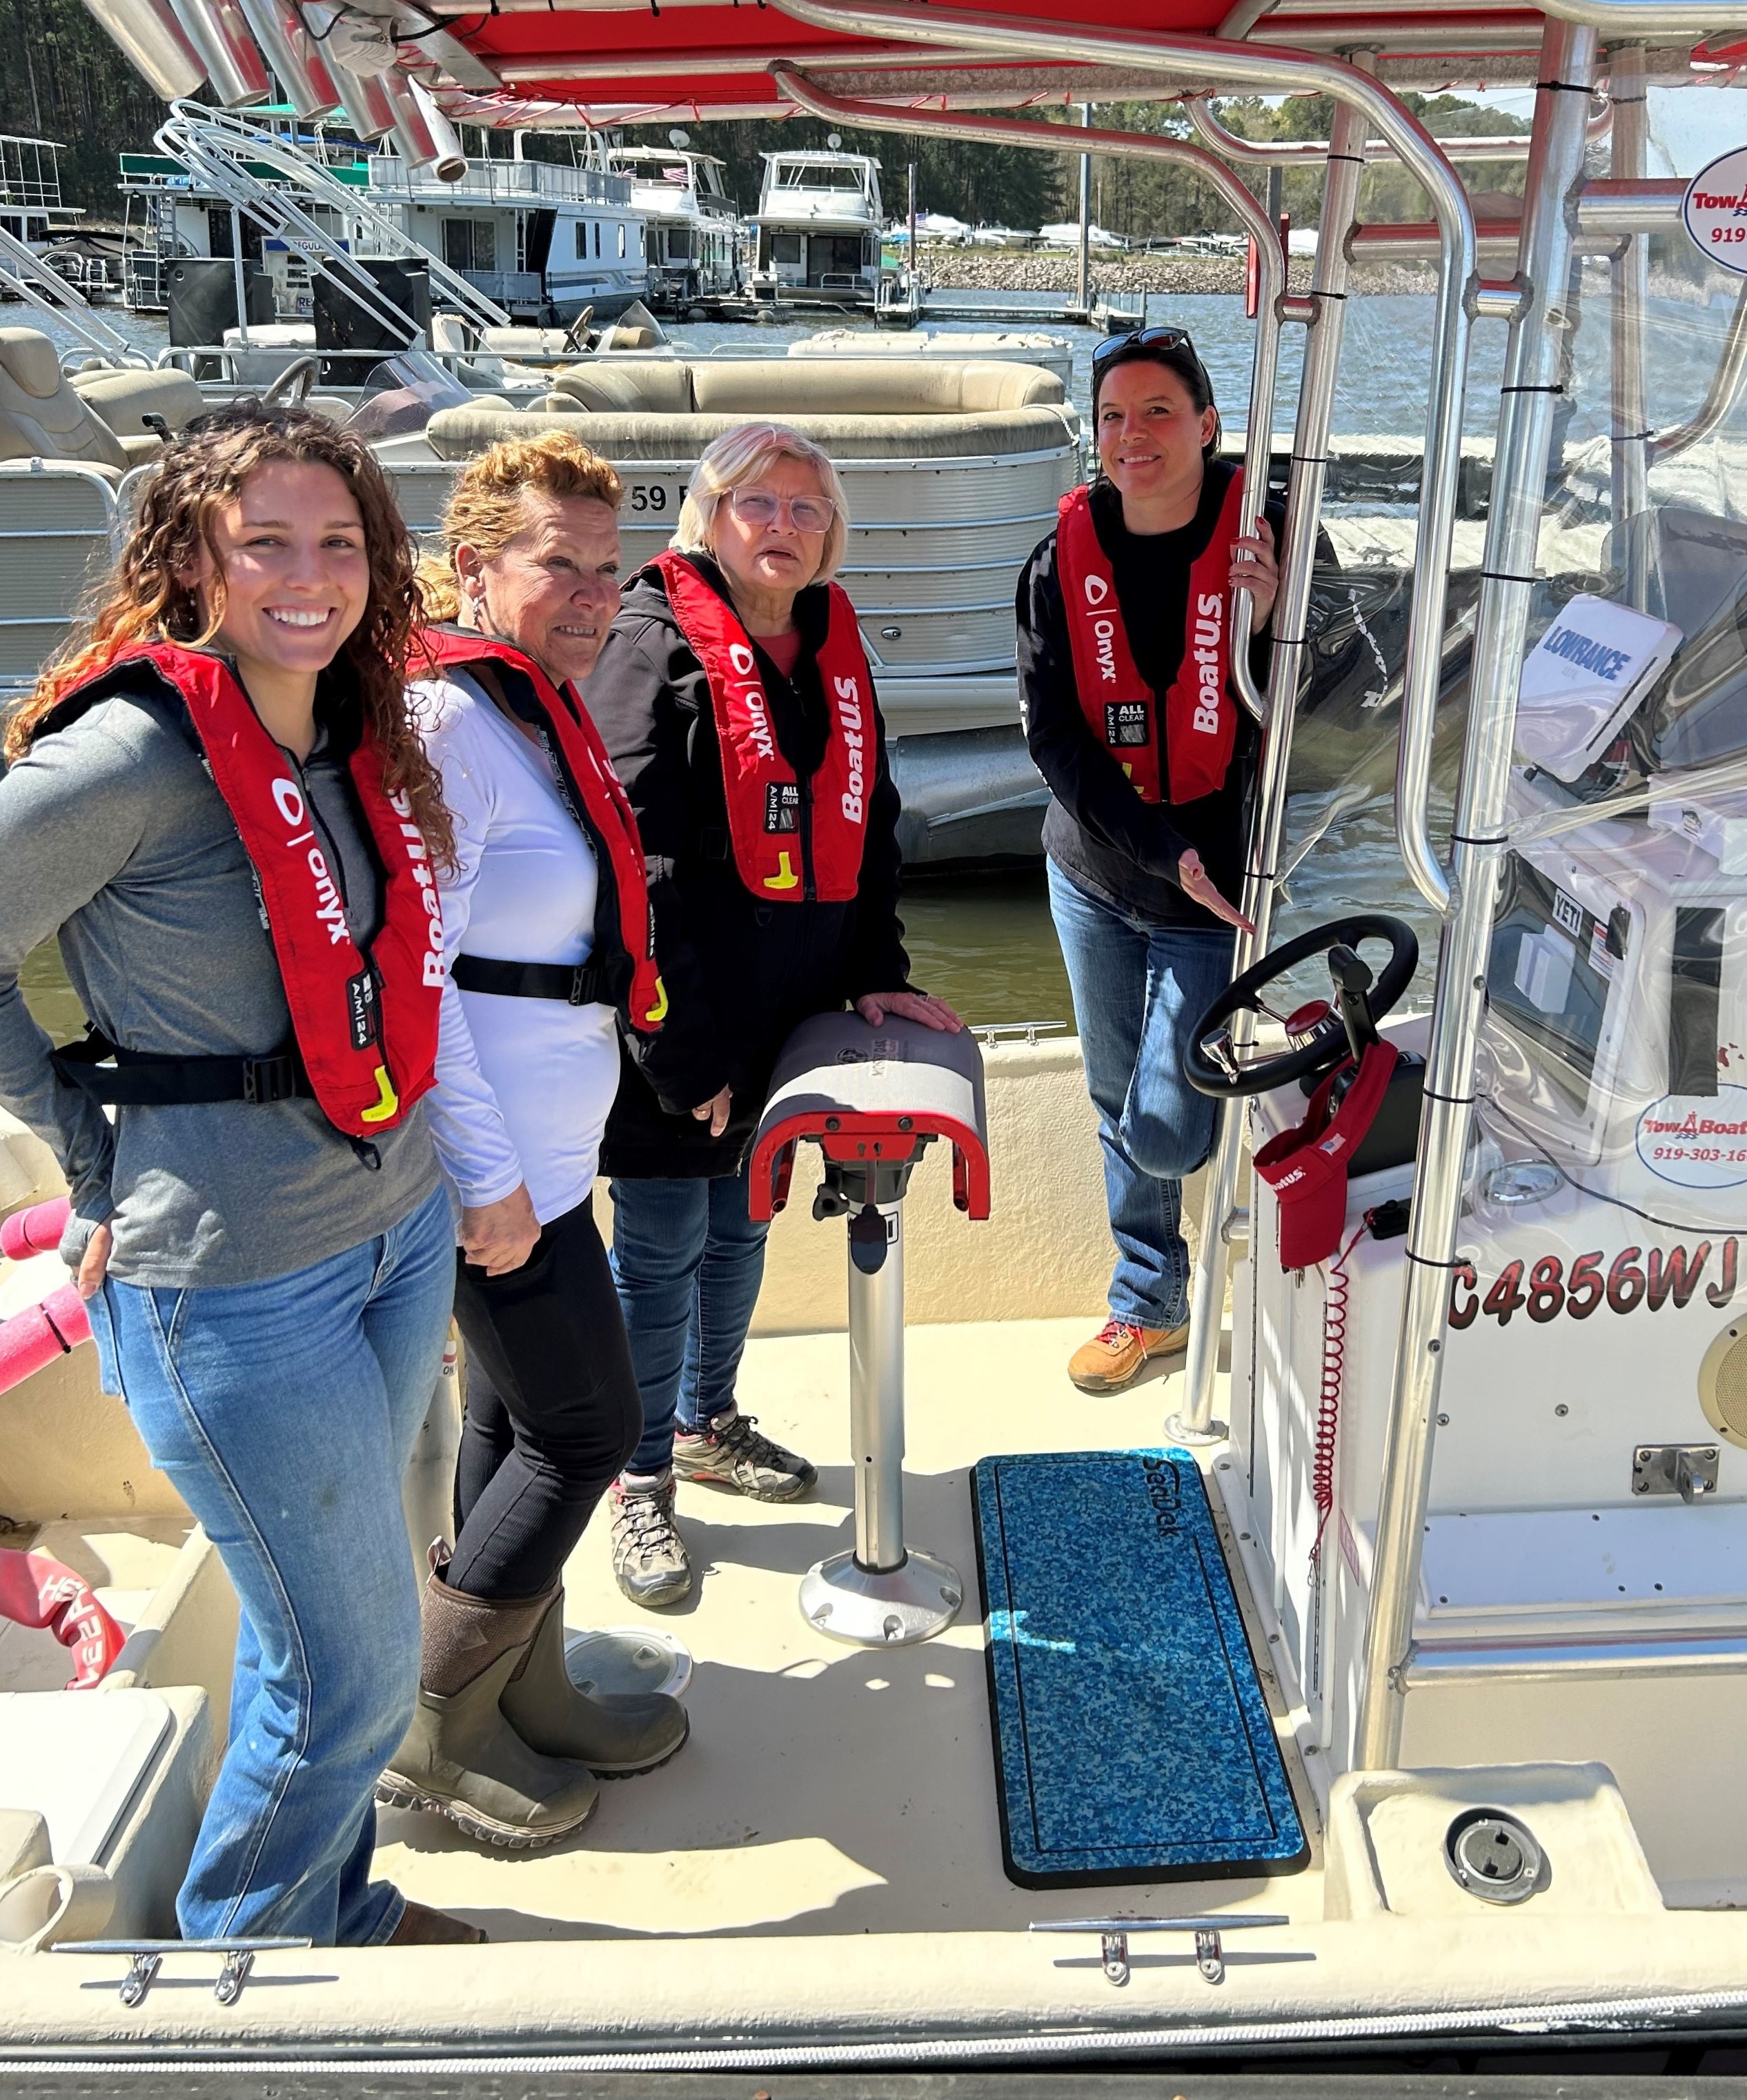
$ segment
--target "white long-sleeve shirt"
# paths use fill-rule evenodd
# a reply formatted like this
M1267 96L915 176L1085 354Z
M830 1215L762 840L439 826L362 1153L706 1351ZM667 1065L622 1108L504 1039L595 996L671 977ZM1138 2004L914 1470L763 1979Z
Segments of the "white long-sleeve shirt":
M611 1008L461 990L450 978L442 995L436 1086L426 1100L439 1159L463 1204L475 1207L501 1199L524 1181L542 1225L578 1207L589 1194L620 1070L615 1019ZM463 674L416 684L411 694L428 754L442 774L444 797L454 817L459 867L439 879L446 954L571 966L587 960L593 946L598 876L591 845L562 805L544 753L507 720L475 682Z

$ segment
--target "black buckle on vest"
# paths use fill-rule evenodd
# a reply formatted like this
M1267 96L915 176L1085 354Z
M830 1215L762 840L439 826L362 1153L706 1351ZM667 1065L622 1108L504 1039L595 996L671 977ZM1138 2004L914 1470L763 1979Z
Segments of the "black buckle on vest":
M574 968L567 1002L574 1008L597 1003L599 996L594 984L596 973L590 961L585 961Z
M242 1099L250 1104L272 1104L297 1097L299 1075L297 1059L283 1054L265 1058L246 1058L241 1059Z

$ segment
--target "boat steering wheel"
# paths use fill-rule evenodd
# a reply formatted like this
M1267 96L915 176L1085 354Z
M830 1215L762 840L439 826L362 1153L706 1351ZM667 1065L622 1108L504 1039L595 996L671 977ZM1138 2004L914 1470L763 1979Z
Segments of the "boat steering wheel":
M319 358L312 354L304 354L289 362L267 388L261 397L265 406L299 405L307 399L319 371Z
M585 354L589 349L590 329L593 311L593 306L584 306L568 328L565 338L564 347L567 351Z
M1400 919L1380 913L1357 913L1311 929L1268 953L1233 982L1195 1024L1183 1053L1183 1073L1197 1092L1220 1100L1264 1093L1314 1072L1330 1069L1345 1055L1357 1060L1369 1043L1378 1039L1375 1024L1395 1007L1412 980L1418 960L1418 943L1412 929ZM1333 1000L1314 1000L1285 1015L1276 1014L1263 997L1269 985L1319 951L1326 951L1333 986ZM1261 1057L1242 1058L1231 1035L1230 1019L1244 1009L1282 1021L1292 1047L1284 1052ZM1390 956L1376 979L1356 951L1365 940L1387 942Z

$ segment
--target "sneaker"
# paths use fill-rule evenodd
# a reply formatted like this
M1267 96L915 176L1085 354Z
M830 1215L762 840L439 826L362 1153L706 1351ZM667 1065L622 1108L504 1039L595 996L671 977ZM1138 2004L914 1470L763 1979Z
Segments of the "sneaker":
M674 1514L675 1484L671 1473L659 1487L629 1489L620 1480L610 1490L612 1569L622 1593L633 1603L651 1608L681 1603L691 1592L693 1573L685 1544L677 1529Z
M1139 1328L1113 1316L1096 1336L1073 1353L1068 1369L1070 1381L1080 1390L1091 1393L1108 1393L1119 1389L1129 1383L1149 1359L1185 1352L1189 1332L1187 1321L1170 1330Z
M763 1502L787 1502L799 1498L817 1480L816 1469L810 1462L756 1432L756 1419L732 1409L715 1417L706 1427L690 1432L682 1427L675 1437L673 1472L686 1480L713 1482Z

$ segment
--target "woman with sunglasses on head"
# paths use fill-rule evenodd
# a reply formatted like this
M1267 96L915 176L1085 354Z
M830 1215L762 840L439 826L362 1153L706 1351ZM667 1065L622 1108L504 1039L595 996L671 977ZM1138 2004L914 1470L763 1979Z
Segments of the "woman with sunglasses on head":
M1107 341L1093 354L1092 407L1101 475L1062 500L1058 527L1032 555L1017 586L1019 679L1030 749L1052 795L1043 827L1051 907L1068 971L1090 1092L1099 1113L1110 1221L1118 1253L1105 1327L1070 1358L1070 1377L1084 1392L1108 1392L1126 1385L1150 1358L1180 1357L1187 1343L1189 1258L1180 1228L1181 1180L1204 1162L1212 1139L1212 1105L1181 1077L1180 1038L1229 980L1239 911L1257 736L1229 675L1231 594L1241 586L1252 593L1254 636L1264 637L1278 585L1273 550L1282 513L1272 510L1251 537L1239 534L1242 470L1219 459L1220 423L1207 371L1183 331L1158 328ZM1267 642L1252 642L1252 670L1264 675Z
M945 1004L911 990L897 907L898 800L887 768L882 726L852 605L831 577L842 558L848 523L836 471L818 447L783 426L752 424L717 439L699 461L682 510L674 546L635 576L588 688L589 704L629 793L643 840L668 1009L660 1035L626 1043L628 1063L602 1151L615 1208L613 1262L643 1401L644 1437L613 1492L614 1568L623 1593L642 1605L673 1604L690 1593L693 1573L674 1519L674 1474L774 1502L801 1496L816 1477L809 1462L761 1435L736 1405L735 1381L762 1273L766 1225L750 1220L745 1164L777 1052L801 1020L850 1002L874 1026L891 1012L942 1030L961 1025Z
M417 1689L418 1606L399 1485L439 1375L453 1288L452 1224L426 1126L444 962L432 871L453 854L452 822L405 706L404 674L416 606L413 550L382 470L364 445L317 414L243 402L190 425L166 452L91 624L53 664L8 726L0 831L0 1099L53 1144L70 1182L73 1213L62 1247L88 1303L106 1389L121 1395L148 1449L217 1546L241 1606L227 1744L176 1907L187 1939L304 1936L323 1946L479 1941L484 1935L371 1880L373 1782L406 1729ZM30 951L55 935L94 1032L77 1050L57 1054L24 1008L17 973Z

